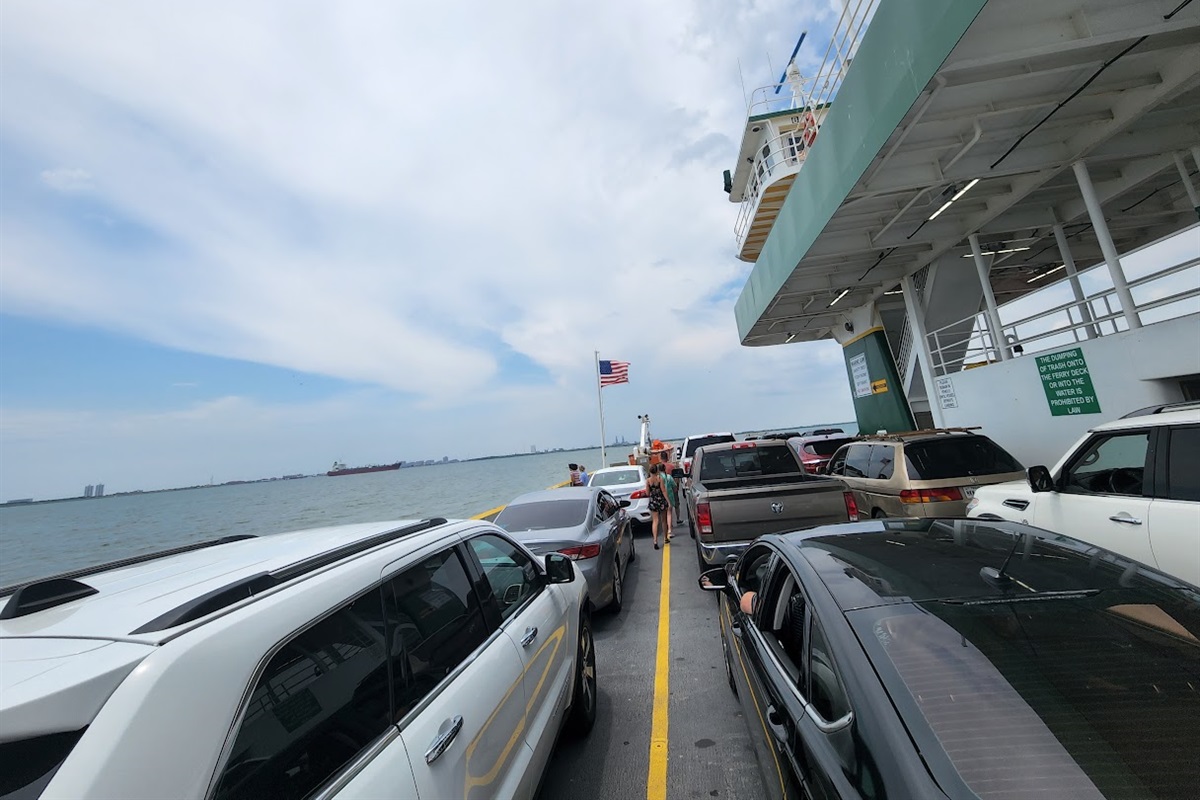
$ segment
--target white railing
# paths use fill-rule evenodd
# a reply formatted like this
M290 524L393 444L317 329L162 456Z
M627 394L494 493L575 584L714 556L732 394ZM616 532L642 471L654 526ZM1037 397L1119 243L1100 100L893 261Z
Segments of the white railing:
M1073 296L1069 276L1000 307L1002 343L994 342L983 311L928 333L934 371L940 376L1000 360L999 346L1005 347L1014 355L1042 351L1127 330L1128 325L1112 284L1084 296L1082 303ZM1154 270L1127 282L1135 302L1135 309L1144 324L1175 318L1200 311L1200 256ZM1017 310L1017 304L1029 304L1038 298L1067 294L1071 299L1006 322ZM1108 280L1107 267L1101 264L1079 274L1079 282L1097 284ZM1082 314L1081 305L1086 306L1089 315Z
M803 163L805 153L815 140L820 125L815 115L833 101L857 48L862 33L873 14L880 0L856 0L845 3L815 77L761 87L752 92L747 111L747 118L790 110L806 110L802 130L783 134L766 142L767 148L760 147L751 168L751 178L742 200L735 227L738 252L742 250L765 187L779 179L795 173ZM785 147L800 154L793 156L788 170L781 166L789 159L782 157ZM797 141L806 145L797 148Z

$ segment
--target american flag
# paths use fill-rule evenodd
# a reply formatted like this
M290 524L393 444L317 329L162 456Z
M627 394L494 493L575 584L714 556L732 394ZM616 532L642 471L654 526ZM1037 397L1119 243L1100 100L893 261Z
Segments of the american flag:
M600 382L601 387L623 383L628 383L628 376L629 362L600 360L599 362Z

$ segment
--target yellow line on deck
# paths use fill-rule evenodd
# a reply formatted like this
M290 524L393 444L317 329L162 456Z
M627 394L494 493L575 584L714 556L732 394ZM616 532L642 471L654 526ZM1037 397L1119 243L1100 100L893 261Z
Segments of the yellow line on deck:
M656 660L655 665L655 680L647 789L647 800L665 800L667 789L669 676L669 629L670 549L662 552L662 571Z

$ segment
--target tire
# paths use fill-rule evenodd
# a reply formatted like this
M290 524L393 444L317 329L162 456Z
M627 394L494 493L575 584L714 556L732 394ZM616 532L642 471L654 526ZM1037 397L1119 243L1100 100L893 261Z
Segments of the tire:
M619 555L614 557L613 571L613 596L611 601L606 610L614 615L619 613L623 606L623 577Z
M696 532L694 524L692 520L691 514L689 512L688 519L689 536L694 539L696 538Z
M636 560L635 543L635 538L633 533L632 525L627 532L630 540L629 553L627 564L632 563Z
M880 509L877 508L872 511L872 519L882 519L887 518L887 515Z
M716 568L704 561L701 551L699 541L696 544L696 554L700 573L702 574L707 571Z
M568 730L572 735L582 737L587 735L592 729L595 723L597 707L597 686L594 645L590 615L585 611L580 618L573 700L569 713L567 723Z

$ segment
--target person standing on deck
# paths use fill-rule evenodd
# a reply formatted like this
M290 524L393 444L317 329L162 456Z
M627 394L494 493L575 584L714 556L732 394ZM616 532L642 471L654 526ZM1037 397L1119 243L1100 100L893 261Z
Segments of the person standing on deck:
M657 464L651 464L649 468L650 474L646 482L646 486L649 497L649 509L651 513L651 517L653 544L654 549L659 549L658 539L660 530L664 531L664 545L670 542L667 516L668 502L665 494L664 483Z
M589 485L590 476L588 474L584 465L580 464L579 469L581 480L581 485L585 486Z
M578 465L574 463L568 464L569 471L569 486L579 486L583 485Z
M662 463L658 465L663 480L665 492L668 503L668 507L666 515L668 536L673 535L673 526L680 521L678 517L678 503L677 487L668 464Z

